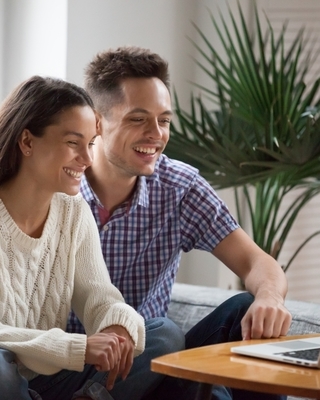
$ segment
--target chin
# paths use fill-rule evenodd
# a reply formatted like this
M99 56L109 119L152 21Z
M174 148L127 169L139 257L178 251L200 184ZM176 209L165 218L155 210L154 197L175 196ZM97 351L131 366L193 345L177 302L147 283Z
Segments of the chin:
M149 176L153 174L154 173L154 169L156 168L152 167L154 168L150 168L140 171L138 175L141 176Z
M79 193L80 189L78 186L77 188L71 189L70 188L65 190L61 190L61 192L65 193L66 195L73 196L77 195Z

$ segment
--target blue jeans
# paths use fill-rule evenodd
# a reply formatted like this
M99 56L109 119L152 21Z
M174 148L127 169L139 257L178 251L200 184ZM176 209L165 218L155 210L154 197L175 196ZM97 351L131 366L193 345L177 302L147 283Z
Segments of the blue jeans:
M163 380L163 376L150 371L150 363L151 359L167 353L182 350L185 345L185 338L182 332L173 322L166 318L154 318L146 322L146 349L141 355L135 358L130 372L125 381L118 379L113 389L109 393L105 388L107 373L99 372L91 365L86 365L83 372L63 370L52 376L40 375L29 382L18 373L16 364L12 364L15 358L14 354L6 350L2 350L5 356L1 357L1 348L0 352L0 380L1 400L70 400L82 396L97 400L139 400L146 394L153 390Z
M241 327L241 321L248 308L251 304L253 300L253 296L248 293L242 293L230 298L219 306L211 313L192 328L186 335L186 349L225 342L242 340ZM166 377L158 387L151 395L144 398L146 400L194 400L197 393L198 383L190 381L170 377ZM287 396L281 396L269 394L245 391L246 390L232 389L217 385L213 387L212 400L285 400Z

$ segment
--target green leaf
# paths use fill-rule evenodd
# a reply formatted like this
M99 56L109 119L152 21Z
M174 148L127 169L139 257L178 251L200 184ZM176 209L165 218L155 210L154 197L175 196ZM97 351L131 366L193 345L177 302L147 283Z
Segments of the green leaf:
M239 22L228 8L228 20L220 13L214 15L209 11L214 33L208 37L193 23L201 42L191 41L200 55L193 59L197 66L210 78L212 85L203 86L194 82L201 94L196 97L191 94L189 110L181 109L177 93L173 93L176 120L171 129L171 138L165 151L168 156L184 161L198 168L201 173L215 189L234 187L239 222L242 221L240 201L240 192L245 200L249 211L254 240L266 251L277 258L297 216L301 210L319 191L320 165L320 75L307 87L305 80L316 57L303 29L298 31L289 47L285 47L288 23L284 23L278 36L267 19L267 28L264 33L256 5L254 9L255 41L252 36L238 0ZM281 217L279 211L287 194L297 188L304 189ZM224 54L220 49L222 45Z

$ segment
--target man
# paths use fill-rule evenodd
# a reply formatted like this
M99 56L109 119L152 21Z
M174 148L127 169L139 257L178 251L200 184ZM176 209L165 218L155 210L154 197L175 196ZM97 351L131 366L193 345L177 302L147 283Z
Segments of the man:
M126 301L148 320L166 315L172 287L179 264L181 251L189 251L194 248L209 251L242 279L247 289L254 297L245 293L228 300L186 334L186 348L234 340L277 337L287 333L291 320L290 315L284 306L284 299L287 289L286 278L278 263L258 247L239 226L210 185L191 166L169 159L162 154L168 141L172 114L167 63L158 55L144 49L127 47L98 54L88 66L85 73L85 86L92 98L99 116L98 129L101 135L96 144L93 164L82 183L81 192L91 208L99 229L102 248L112 281L121 291ZM166 378L149 398L184 399L193 398L196 385L189 382ZM214 399L274 399L279 397L216 387L213 395Z

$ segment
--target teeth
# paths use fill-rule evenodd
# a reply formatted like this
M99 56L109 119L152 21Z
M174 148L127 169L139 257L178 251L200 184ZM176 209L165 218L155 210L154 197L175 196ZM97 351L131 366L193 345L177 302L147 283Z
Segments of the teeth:
M66 168L64 168L64 171L69 175L70 175L75 178L80 178L82 176L83 172L79 172Z
M135 150L141 153L150 154L154 154L156 153L156 149L154 148L148 148L140 147L136 147Z

